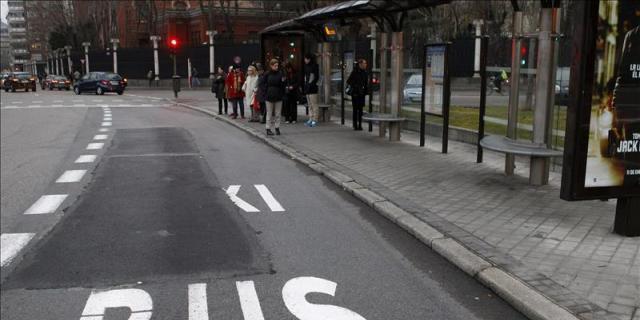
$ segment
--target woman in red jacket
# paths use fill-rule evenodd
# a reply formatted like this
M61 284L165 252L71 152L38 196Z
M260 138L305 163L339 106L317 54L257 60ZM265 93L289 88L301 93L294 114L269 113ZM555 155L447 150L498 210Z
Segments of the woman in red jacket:
M225 83L227 98L232 104L233 112L231 116L234 119L236 119L238 115L237 111L239 104L241 118L244 119L244 92L242 91L242 87L245 81L245 77L242 71L239 67L233 67L233 71L228 74L226 78Z

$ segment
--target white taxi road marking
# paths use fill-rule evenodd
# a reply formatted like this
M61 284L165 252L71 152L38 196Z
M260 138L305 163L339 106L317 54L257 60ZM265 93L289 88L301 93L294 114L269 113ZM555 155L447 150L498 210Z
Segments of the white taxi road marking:
M85 174L87 170L66 170L56 181L56 183L69 183L78 182L82 179Z
M152 315L153 305L151 297L147 292L141 289L130 288L128 289L118 289L106 291L92 291L86 303L80 320L102 320L107 308L129 308L131 313L129 320L146 320L150 319Z
M89 143L86 149L89 150L97 150L102 149L102 148L104 145L104 143Z
M97 157L96 155L81 155L76 159L74 163L90 163L94 162Z
M4 233L0 235L0 266L4 266L12 261L19 252L28 244L30 240L34 237L35 233Z
M259 212L259 210L250 204L238 197L237 194L240 189L241 185L232 185L227 188L226 193L229 197L235 204L246 212Z
M208 310L207 297L206 287L206 283L198 283L194 284L188 284L188 304L189 320L209 320Z
M264 316L261 309L260 304L255 288L254 281L237 281L236 284L242 312L245 320L264 320Z
M66 194L57 194L53 195L44 195L39 198L35 203L23 213L29 215L34 214L47 214L55 212L60 205L61 205L68 195Z
M94 136L93 140L106 140L108 137L108 135L104 134L99 134Z
M262 185L255 185L253 186L257 189L261 196L267 204L271 211L276 212L282 212L286 210L281 206L281 205L275 198L266 186L261 184Z

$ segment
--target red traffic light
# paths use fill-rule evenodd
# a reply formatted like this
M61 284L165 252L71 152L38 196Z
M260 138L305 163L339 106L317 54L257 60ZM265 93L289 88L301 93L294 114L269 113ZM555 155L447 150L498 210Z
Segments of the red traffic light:
M527 53L527 47L523 46L522 46L520 50L521 52L521 56L525 56Z
M179 47L178 46L178 42L177 39L173 38L171 38L169 42L170 47L175 48Z

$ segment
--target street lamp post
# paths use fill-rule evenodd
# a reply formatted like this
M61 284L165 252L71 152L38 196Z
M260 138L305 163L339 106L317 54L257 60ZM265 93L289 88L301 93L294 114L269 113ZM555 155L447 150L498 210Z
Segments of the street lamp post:
M120 41L116 38L111 38L110 41L112 43L113 49L113 72L117 74L118 73L117 58L117 46Z
M70 75L72 74L72 68L71 53L70 51L72 47L69 45L68 45L64 47L66 51L68 67L69 76Z
M215 70L214 69L215 64L214 49L214 37L217 33L217 31L215 30L207 30L206 33L209 37L209 49L210 75L209 79L213 79Z
M480 56L481 42L482 26L485 22L482 20L473 20L473 24L475 27L475 40L474 63L474 72L473 77L478 78L476 77L480 77Z
M88 52L90 44L90 42L83 42L82 45L84 47L85 61L85 65L86 73L88 74L90 69L89 68L89 59Z
M159 67L158 46L158 41L162 39L161 38L160 36L155 35L150 37L151 38L149 39L153 41L154 57L154 73L155 77L154 79L157 86L159 79Z

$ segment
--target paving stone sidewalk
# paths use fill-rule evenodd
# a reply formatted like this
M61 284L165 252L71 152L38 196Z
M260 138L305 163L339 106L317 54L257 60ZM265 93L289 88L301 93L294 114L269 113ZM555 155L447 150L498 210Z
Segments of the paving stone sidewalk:
M305 118L301 107L301 116L297 124L282 124L283 135L274 138L292 148L352 177L359 183L383 195L401 207L445 233L522 280L558 304L584 319L611 319L640 320L640 237L630 238L622 237L611 233L616 202L591 201L569 202L559 199L560 174L552 172L550 185L538 187L528 186L528 159L518 159L516 177L506 177L503 173L504 157L500 154L485 152L485 163L476 164L476 146L449 141L449 154L440 154L439 138L427 137L428 148L419 148L416 133L403 132L402 142L389 142L378 137L376 128L371 132L356 132L336 122L323 124L315 128L307 128L301 123ZM217 107L208 96L194 94L184 100L193 105L217 111ZM255 129L264 130L264 125L238 120Z

